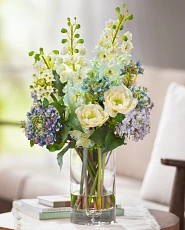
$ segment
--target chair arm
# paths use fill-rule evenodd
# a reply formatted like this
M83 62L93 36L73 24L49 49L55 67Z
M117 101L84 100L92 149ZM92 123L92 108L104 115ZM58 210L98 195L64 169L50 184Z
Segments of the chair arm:
M185 170L185 161L184 160L180 160L170 159L165 158L163 159L162 157L161 162L163 165L173 166L179 168L184 168Z

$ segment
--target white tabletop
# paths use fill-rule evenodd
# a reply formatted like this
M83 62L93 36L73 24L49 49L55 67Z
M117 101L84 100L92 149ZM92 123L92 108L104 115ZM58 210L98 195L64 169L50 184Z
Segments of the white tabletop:
M120 217L117 217L117 221L116 223L111 225L93 226L77 225L71 224L69 219L62 219L52 220L40 221L32 218L24 214L14 210L14 218L12 213L8 213L2 214L0 216L0 230L3 230L14 229L14 220L15 222L16 227L17 226L21 225L23 230L30 229L37 229L41 230L42 229L46 230L61 229L61 226L69 230L85 230L89 229L94 230L100 229L105 230L109 229L114 230L121 230L125 229L129 230L133 229L146 230L156 229L155 230L161 229L157 223L154 218L149 212L148 210L142 207L125 207L125 215ZM52 229L51 227L52 224Z
M12 213L8 212L10 213L5 213L0 215L0 230L1 228L1 227L10 229L14 229L14 222Z

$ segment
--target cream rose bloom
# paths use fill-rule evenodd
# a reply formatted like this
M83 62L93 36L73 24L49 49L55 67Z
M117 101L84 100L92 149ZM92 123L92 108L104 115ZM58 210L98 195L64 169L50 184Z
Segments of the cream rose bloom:
M76 113L79 120L81 124L82 128L87 129L93 127L101 126L105 123L108 118L109 117L107 112L105 112L101 106L97 104L90 104L86 105L83 105L77 108L75 112Z
M112 117L114 117L118 114L116 113L126 114L130 112L136 107L137 103L137 99L134 98L131 91L125 86L124 85L122 86L115 86L110 89L110 90L105 92L104 95L105 102L104 103L105 107L105 111Z

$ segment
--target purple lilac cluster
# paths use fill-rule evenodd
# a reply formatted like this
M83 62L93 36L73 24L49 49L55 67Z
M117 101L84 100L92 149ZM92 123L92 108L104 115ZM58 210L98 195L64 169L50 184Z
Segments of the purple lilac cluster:
M33 140L35 145L36 144L42 146L50 144L54 144L54 142L56 139L56 132L60 130L61 126L59 122L60 117L57 110L52 106L44 107L41 103L37 103L32 107L30 112L27 113L27 122L25 128L25 134L28 139L29 140Z
M133 111L125 115L125 119L120 123L117 125L115 133L117 135L120 137L124 137L125 138L125 142L127 142L128 139L131 139L136 142L143 139L149 132L150 134L150 124L151 126L150 117L150 108L144 107L146 108L139 109L141 108L136 109Z

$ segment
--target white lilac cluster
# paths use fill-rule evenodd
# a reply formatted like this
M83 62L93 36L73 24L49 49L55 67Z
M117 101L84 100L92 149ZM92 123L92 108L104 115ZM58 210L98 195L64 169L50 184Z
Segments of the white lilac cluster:
M44 64L43 60L41 60L34 64L34 66L36 71L35 72L33 75L33 82L30 86L31 90L31 94L37 96L38 101L39 100L43 100L45 98L49 98L51 93L53 93L55 89L53 87L53 83L55 80L53 73L51 69L47 69L44 65Z
M115 133L117 135L120 137L124 137L125 138L125 142L127 142L128 139L130 139L137 142L137 141L142 140L146 135L150 133L151 122L150 119L150 109L146 107L145 108L139 109L139 108L125 115L125 117L123 121L117 125Z

